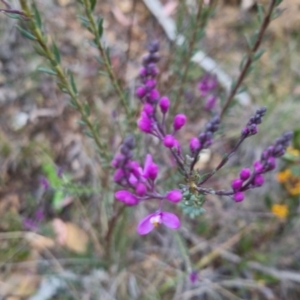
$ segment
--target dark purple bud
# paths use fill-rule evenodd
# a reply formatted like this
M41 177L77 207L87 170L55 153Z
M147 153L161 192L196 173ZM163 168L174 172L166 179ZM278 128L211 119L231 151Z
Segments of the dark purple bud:
M272 170L275 169L276 165L276 161L274 157L270 157L267 162L268 166L268 170Z
M189 275L189 279L192 284L194 284L198 279L198 272L196 271L192 271Z
M124 175L125 175L123 170L121 169L117 169L114 174L113 179L116 183L117 183L121 182L124 177Z
M149 44L148 49L149 52L152 53L158 52L159 48L159 43L156 39L155 41L153 41Z
M135 147L135 137L131 134L129 135L127 135L124 140L123 143L125 145L130 149L134 149Z
M127 157L130 151L131 151L129 147L125 144L123 144L120 148L120 152L123 154Z

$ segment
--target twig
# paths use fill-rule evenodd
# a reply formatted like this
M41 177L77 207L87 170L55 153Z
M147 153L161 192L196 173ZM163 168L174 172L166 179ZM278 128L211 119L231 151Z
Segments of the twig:
M188 60L185 65L184 72L183 70L183 75L180 81L180 87L175 100L174 103L173 111L177 111L183 91L184 87L187 77L188 69L189 71L190 62L189 60L192 56L197 39L196 40L198 30L201 25L201 17L203 5L203 0L200 0L198 6L198 10L196 16L196 23L194 28L193 29L192 35L189 41L187 58Z
M276 6L276 4L277 0L271 0L268 10L261 25L257 38L252 48L250 49L249 54L245 63L237 80L237 83L231 88L230 92L225 101L225 104L221 112L220 117L221 118L222 118L233 100L238 90L246 76L250 67L254 60L254 56L258 49L261 44L264 34L271 20L271 16L273 11Z
M156 18L165 32L167 36L170 40L174 42L178 45L182 45L184 41L184 37L181 35L176 36L176 27L175 23L173 19L165 15L163 11L163 7L159 0L143 0L143 1L150 11ZM199 65L203 69L207 72L211 73L216 75L221 85L229 92L232 84L232 80L229 75L224 72L220 67L217 62L208 56L205 52L201 51L197 51L191 59L191 60ZM251 99L249 94L245 92L236 95L236 98L241 105L245 106L249 106L251 102Z
M16 9L13 9L11 5L5 0L1 0L1 1L6 7L6 9L0 9L0 13L1 12L12 14L15 14L20 15L24 17L26 17L24 13L24 12L21 11Z

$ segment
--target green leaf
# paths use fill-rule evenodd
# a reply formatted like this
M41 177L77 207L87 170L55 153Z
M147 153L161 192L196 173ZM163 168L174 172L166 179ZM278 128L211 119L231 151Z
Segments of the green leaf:
M31 40L34 40L35 42L36 38L31 33L25 30L18 26L17 27L18 29L23 36Z
M94 11L97 0L90 0L90 5L91 11Z
M46 73L50 75L56 75L58 74L54 71L50 69L43 67L38 67L37 71L38 69L38 71Z
M103 34L103 18L100 18L98 22L98 30L99 38L101 38Z
M261 4L257 3L258 19L260 24L262 23L264 18L265 14L264 6Z
M265 51L265 49L261 49L259 50L255 53L253 57L253 61L255 61L261 58L262 54L263 55Z
M296 128L294 131L293 140L293 144L294 148L298 149L299 151L300 149L300 128Z
M87 116L90 116L90 107L88 103L86 101L84 104L84 109Z
M76 85L73 74L70 72L70 81L73 92L77 95L78 93Z
M61 186L61 180L57 174L57 170L54 164L50 163L46 163L42 165L42 169L52 188L57 188Z
M32 5L32 7L34 14L34 18L37 25L40 30L42 27L42 23L41 19L40 14L34 2Z
M65 197L65 195L63 191L62 190L58 190L56 191L55 191L52 201L52 203L53 207L56 211L61 209L62 207L62 202Z
M53 42L52 47L52 51L54 55L55 59L58 64L60 64L61 60L60 57L60 53L58 48L56 44L54 43L56 42Z
M105 50L107 59L109 63L109 65L111 65L110 52L110 50L108 46Z

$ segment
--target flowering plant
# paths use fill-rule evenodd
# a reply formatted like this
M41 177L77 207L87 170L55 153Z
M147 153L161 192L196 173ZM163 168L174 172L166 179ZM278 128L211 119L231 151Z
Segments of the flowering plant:
M137 124L141 131L158 139L171 153L179 171L182 175L184 183L180 185L180 189L175 189L162 194L157 191L155 184L159 168L153 161L151 154L147 154L142 168L137 161L132 159L135 142L133 135L127 136L120 147L120 153L115 156L111 165L116 169L114 175L114 181L125 189L115 192L116 199L127 205L133 206L147 200L157 199L160 203L156 212L150 214L140 221L137 230L139 234L147 234L158 225L163 224L176 230L180 225L179 218L174 214L162 210L164 200L175 203L181 202L181 206L184 212L194 217L204 212L203 205L205 201L205 195L211 194L231 197L236 203L244 200L244 192L250 189L261 187L264 183L264 174L276 168L276 159L284 154L293 136L292 132L286 132L271 145L264 150L260 159L255 162L252 168L244 168L240 171L239 178L234 179L231 183L231 188L227 190L217 190L203 186L217 171L221 169L244 141L251 136L257 134L258 128L266 112L266 107L259 108L249 120L241 132L239 140L230 152L224 155L222 160L216 168L207 174L203 174L196 168L196 164L202 151L212 146L214 135L220 127L220 115L214 108L216 102L207 97L205 107L211 110L213 115L206 124L204 129L198 136L191 138L189 145L189 153L184 156L185 147L176 139L176 133L186 124L187 118L183 113L176 114L172 121L172 131L167 131L167 115L172 101L166 96L161 96L157 88L156 77L158 73L157 63L159 59L159 42L153 42L149 47L149 53L143 57L143 66L140 71L141 85L136 89L136 94L142 104L142 109ZM203 77L198 86L202 96L214 97L215 100L217 95L209 96L217 85L216 77L208 74Z

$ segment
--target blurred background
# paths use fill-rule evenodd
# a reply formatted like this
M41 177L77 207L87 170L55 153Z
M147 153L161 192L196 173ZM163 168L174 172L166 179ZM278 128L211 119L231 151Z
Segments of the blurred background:
M203 156L198 167L204 171L215 168L225 152L232 148L246 122L259 106L266 106L268 110L258 134L247 140L225 168L209 184L216 188L227 188L242 167L250 167L260 156L261 152L286 130L294 131L293 144L278 164L276 170L267 175L263 188L247 192L245 201L236 205L231 199L209 196L204 206L206 213L193 219L185 216L177 209L182 218L182 227L177 233L161 228L145 238L136 234L136 223L149 211L145 207L127 208L122 213L120 203L115 204L113 194L116 186L99 163L99 155L92 141L84 133L79 114L69 104L69 97L57 88L55 77L37 70L47 66L44 58L38 55L32 41L24 37L17 27L25 28L27 20L17 21L0 12L0 299L30 300L59 299L253 299L300 300L300 124L300 4L299 0L284 0L275 11L279 18L272 21L266 32L261 48L265 50L244 83L246 103L238 98L223 119L223 126L212 149ZM258 6L267 9L269 1L244 0L240 1L203 1L206 10L192 50L190 50L197 9L200 2L191 0L103 0L96 2L94 14L103 17L103 43L109 47L112 67L132 106L139 112L139 104L134 95L142 59L150 42L156 40L160 43L159 90L174 100L179 96L178 110L188 115L188 124L180 134L180 140L187 145L190 138L200 133L211 114L203 109L204 104L196 85L207 71L204 62L207 57L213 62L212 72L224 71L227 76L225 81L219 82L220 101L230 85L230 80L238 78L240 64L248 50L247 40L259 27ZM111 156L116 153L124 135L124 119L118 98L101 64L97 61L98 51L91 46L92 34L82 26L80 16L84 12L77 0L40 0L35 2L39 9L48 41L55 41L60 51L62 66L69 69L74 73L80 98L90 103L92 117L99 123L99 132ZM150 151L163 172L159 182L165 189L175 187L182 179L167 163L169 154L154 140L138 135L136 157L140 161ZM185 36L186 42L178 46L170 37L166 20L177 26L177 35ZM190 63L191 56L199 51L205 56L197 63ZM190 64L182 89L183 68L186 64ZM20 9L18 0L7 1L13 8ZM0 2L0 9L6 8L5 1ZM105 244L108 238L110 245L109 252ZM109 219L115 227L111 232ZM137 129L133 126L130 130L135 133Z

